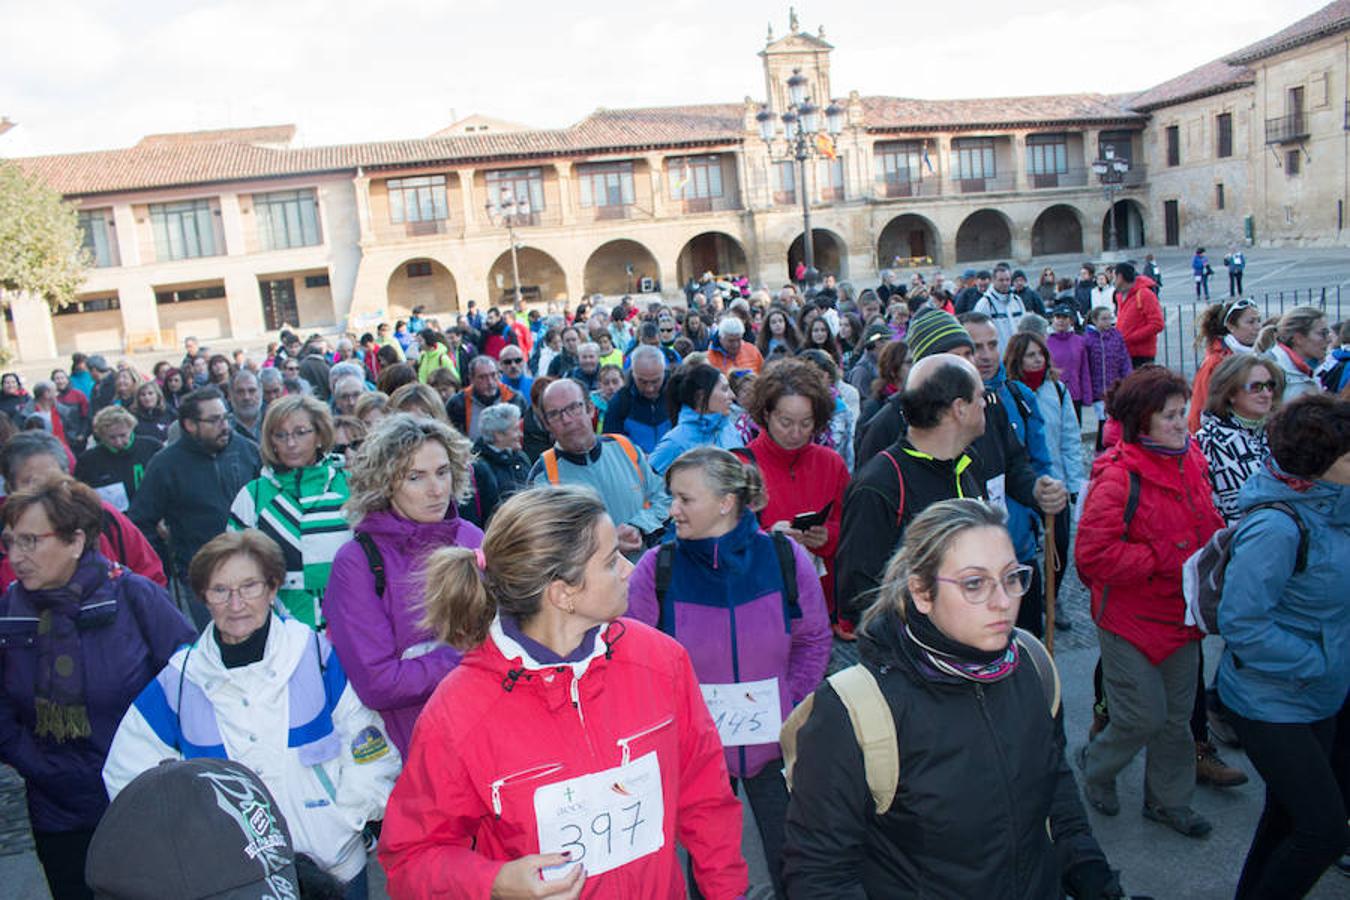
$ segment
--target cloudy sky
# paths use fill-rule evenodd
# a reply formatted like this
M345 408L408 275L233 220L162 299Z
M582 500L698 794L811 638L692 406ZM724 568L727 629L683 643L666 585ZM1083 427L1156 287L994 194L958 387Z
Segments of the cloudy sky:
M770 20L780 37L787 28L787 3L752 0L664 0L658 3L514 0L225 0L221 2L0 0L6 38L0 57L0 111L19 125L0 139L0 156L15 156L128 146L147 133L279 123L298 124L302 144L315 145L424 136L475 111L545 128L566 125L598 108L734 101L764 93L758 52ZM824 25L831 44L833 91L935 98L1141 90L1258 39L1325 5L1325 0L1135 0L1131 2L1066 0L950 0L927 3L814 0L796 5L804 31Z

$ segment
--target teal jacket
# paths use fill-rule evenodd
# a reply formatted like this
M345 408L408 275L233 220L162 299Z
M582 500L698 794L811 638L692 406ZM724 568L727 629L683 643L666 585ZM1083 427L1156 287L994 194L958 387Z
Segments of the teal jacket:
M1308 723L1337 715L1350 689L1350 569L1344 564L1350 553L1350 487L1323 481L1303 482L1279 472L1272 459L1253 474L1239 493L1239 511L1276 500L1289 503L1300 515L1309 538L1305 571L1294 573L1299 537L1296 524L1279 509L1261 509L1244 516L1233 541L1219 608L1219 626L1226 645L1218 670L1218 688L1224 704L1245 718L1274 723Z
M686 451L701 446L712 446L728 449L744 446L744 441L729 416L713 413L699 413L691 407L681 407L676 425L660 439L650 458L651 467L658 474L663 474L673 461Z

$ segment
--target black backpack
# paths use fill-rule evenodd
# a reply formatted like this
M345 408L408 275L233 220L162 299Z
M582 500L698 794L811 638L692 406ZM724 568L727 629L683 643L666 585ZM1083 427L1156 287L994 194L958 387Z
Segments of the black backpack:
M796 574L796 562L791 539L780 533L774 532L769 535L772 539L783 585L784 613L785 626L790 630L792 620L801 618L802 614L798 598L798 586ZM676 545L673 540L659 545L655 563L654 584L659 613L656 627L664 633L672 634L674 626L673 602L669 600L668 595L673 573L673 567Z

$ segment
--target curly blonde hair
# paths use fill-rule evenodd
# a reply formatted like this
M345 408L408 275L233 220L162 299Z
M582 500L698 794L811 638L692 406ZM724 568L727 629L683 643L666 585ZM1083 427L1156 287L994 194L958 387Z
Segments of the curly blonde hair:
M348 472L349 498L343 508L351 525L356 525L369 513L390 509L392 496L402 483L412 463L412 458L421 446L430 441L439 442L445 449L451 465L452 498L459 502L472 496L473 484L469 476L473 458L470 442L450 426L433 418L406 413L395 413L380 421L367 435Z

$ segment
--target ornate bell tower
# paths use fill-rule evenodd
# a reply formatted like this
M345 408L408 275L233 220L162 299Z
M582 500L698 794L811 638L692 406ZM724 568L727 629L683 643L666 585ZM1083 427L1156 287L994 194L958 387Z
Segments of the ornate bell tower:
M764 49L759 54L763 61L767 102L774 113L781 114L788 106L787 80L797 69L808 79L807 96L818 106L824 108L830 101L830 53L834 47L824 40L824 27L820 27L816 36L801 31L795 9L790 9L789 32L775 41L770 23Z

